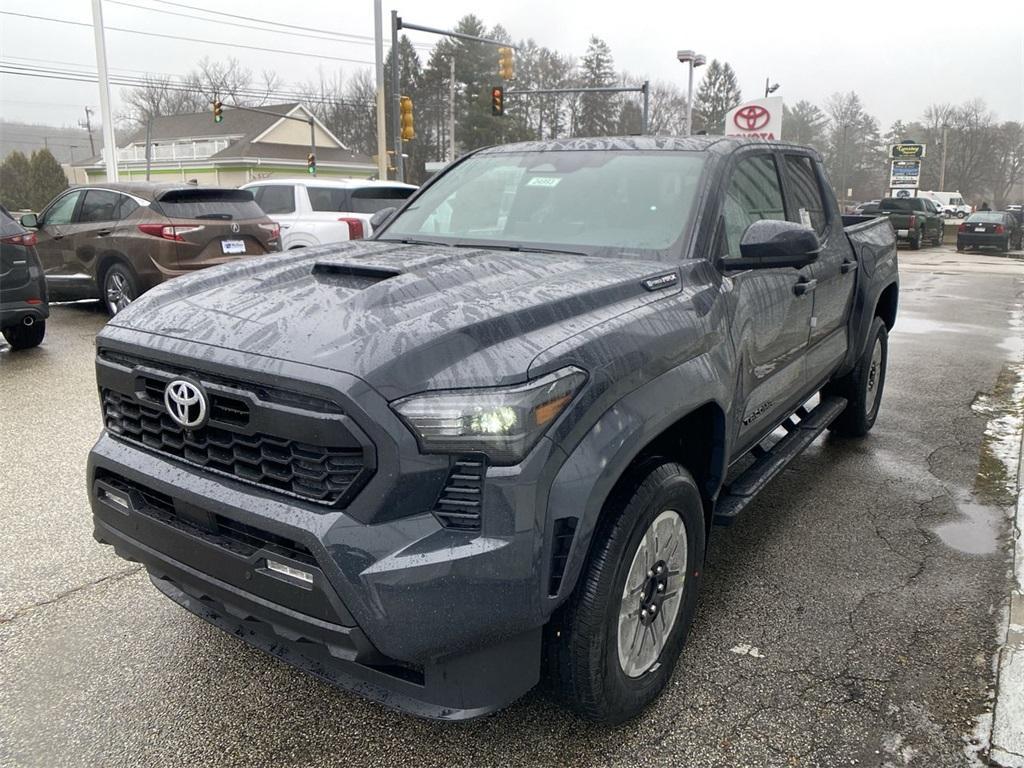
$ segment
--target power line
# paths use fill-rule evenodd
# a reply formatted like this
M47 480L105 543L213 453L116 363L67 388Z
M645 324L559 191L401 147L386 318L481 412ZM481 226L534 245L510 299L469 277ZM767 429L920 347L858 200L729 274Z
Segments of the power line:
M325 30L319 30L324 34L310 34L307 27L269 20L211 10L194 6L162 0L149 0L155 2L209 14L218 15L263 24L272 25L270 29L250 24L241 24L236 21L226 21L175 11L170 11L138 5L122 0L107 0L107 2L135 9L194 19L207 22L251 29L278 34L339 42L339 41L362 45L374 45L373 37ZM432 46L424 44L414 44L419 48L429 50ZM290 32L282 31L282 27L301 31Z
M269 52L295 56L308 57L372 66L373 62L320 54L312 54L302 51L293 51L219 41L213 41L177 35L106 26L105 30L139 35L183 41L208 45L216 47L230 47L257 51L263 53ZM0 14L4 15L31 19L82 27L92 28L92 24L35 15L0 10Z

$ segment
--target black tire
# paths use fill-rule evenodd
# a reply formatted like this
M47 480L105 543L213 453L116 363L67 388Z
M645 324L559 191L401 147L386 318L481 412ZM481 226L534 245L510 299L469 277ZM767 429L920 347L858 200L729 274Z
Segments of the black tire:
M934 246L938 247L942 246L944 239L944 225L940 222L936 236L932 242Z
M965 213L961 211L957 211L956 216L959 220L965 218L966 214Z
M116 262L107 269L103 276L101 299L108 313L112 317L122 310L139 296L138 281L132 269L124 263Z
M18 351L36 347L43 341L45 334L45 320L35 321L30 327L21 324L2 329L2 334L12 349Z
M914 235L910 237L909 241L910 249L915 251L920 249L921 246L922 234L920 230L916 230Z
M963 245L959 245L959 243L956 247L957 252L964 252L965 248Z
M1010 238L1008 235L1000 247L1000 250L1005 253L1010 252Z
M593 539L593 549L572 595L548 625L545 652L552 692L570 708L587 719L608 724L621 723L639 714L667 685L684 644L695 613L703 565L705 542L704 515L699 491L690 473L679 464L656 458L643 466L626 492L610 500ZM650 590L655 600L665 600L660 620L672 609L666 596L678 591L679 601L671 624L661 630L663 646L652 645L653 663L631 677L625 670L626 662L620 661L619 632L632 633L634 646L642 628L641 654L648 636L655 642L655 627L640 622L639 613L645 593L627 599L637 601L636 619L624 617L620 627L620 610L625 604L625 585L646 532L656 519L672 525L679 525L671 513L677 513L686 536L686 561L679 569L684 579L678 589ZM672 538L664 537L665 547Z
M887 328L882 318L876 316L871 325L868 344L853 370L845 376L825 386L823 395L835 395L847 398L848 404L842 413L828 428L838 434L853 437L861 437L867 434L875 423L882 398L887 367ZM875 357L876 345L880 356Z

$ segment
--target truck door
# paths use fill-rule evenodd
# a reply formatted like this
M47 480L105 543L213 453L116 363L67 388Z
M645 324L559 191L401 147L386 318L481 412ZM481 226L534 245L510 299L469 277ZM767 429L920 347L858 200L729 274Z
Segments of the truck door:
M731 272L728 267L729 259L739 257L741 237L751 224L760 219L785 220L782 188L774 155L766 151L740 160L734 168L726 188L715 255L725 272L724 289L729 292L732 315L731 332L738 358L739 377L735 410L736 446L740 452L758 441L796 406L806 387L804 358L808 341L813 295L802 288L808 284L807 269L779 268Z
M847 352L848 320L858 266L852 248L844 232L839 211L832 203L833 197L823 192L824 178L816 162L808 155L786 152L782 156L785 169L789 220L814 228L822 247L818 260L807 268L814 286L806 371L809 387L826 380Z

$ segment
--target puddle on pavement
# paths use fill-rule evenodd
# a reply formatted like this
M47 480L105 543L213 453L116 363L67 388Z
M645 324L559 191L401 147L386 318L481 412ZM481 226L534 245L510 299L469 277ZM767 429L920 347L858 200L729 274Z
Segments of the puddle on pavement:
M965 333L967 329L957 323L945 323L907 313L900 313L895 330L896 333L926 334L938 332L959 333Z
M997 551L1000 529L1005 520L1005 516L1000 509L965 499L957 499L956 506L962 517L957 520L943 523L932 530L948 547L964 553L978 555L991 554Z

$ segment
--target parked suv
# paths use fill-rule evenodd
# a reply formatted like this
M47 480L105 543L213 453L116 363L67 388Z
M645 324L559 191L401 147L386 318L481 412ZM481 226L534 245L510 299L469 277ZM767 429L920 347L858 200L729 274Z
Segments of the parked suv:
M100 298L112 316L156 284L176 276L221 263L280 250L279 227L262 212L249 192L233 189L146 183L130 183L72 188L56 198L37 216L31 213L22 217L21 224L37 229L37 247L52 300Z
M6 208L0 205L0 328L4 337L14 350L33 348L41 343L45 335L46 319L49 314L46 286L42 268L35 247L36 235L15 221Z
M321 247L180 279L158 289L110 321L97 337L97 376L104 427L86 468L97 540L145 566L160 592L236 637L345 688L415 714L455 720L485 715L525 694L545 673L560 698L585 717L613 724L636 715L667 686L694 617L713 523L731 524L766 485L827 428L852 438L866 435L878 416L885 378L888 332L896 320L898 271L894 232L884 218L842 217L817 153L796 145L743 138L618 137L535 142L482 149L447 167L379 228L375 239ZM848 481L849 467L820 462L813 472L815 482Z
M370 236L373 231L370 221L373 214L382 209L398 207L416 190L415 186L394 182L355 180L275 179L246 184L241 188L251 191L262 210L281 226L283 250L361 239Z

